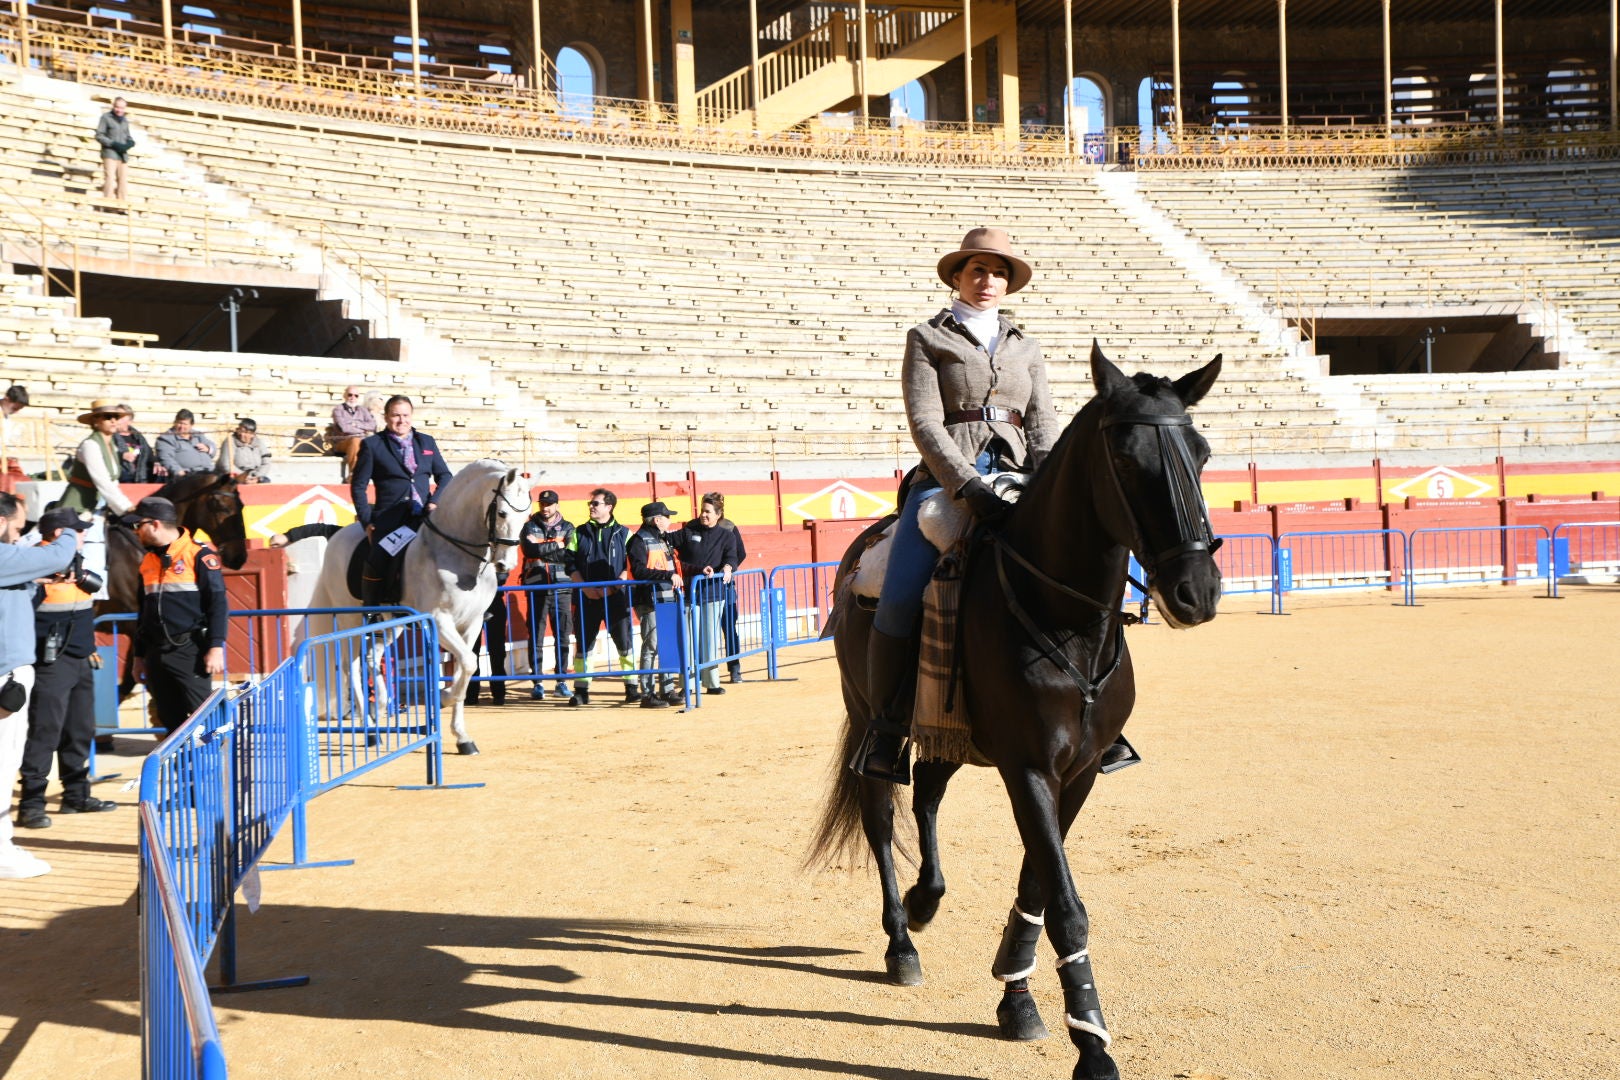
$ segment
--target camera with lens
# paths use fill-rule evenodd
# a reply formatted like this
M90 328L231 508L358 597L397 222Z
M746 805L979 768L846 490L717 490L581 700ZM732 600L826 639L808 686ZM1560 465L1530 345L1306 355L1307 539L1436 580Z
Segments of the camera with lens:
M83 564L83 556L82 552L75 555L64 573L67 579L72 581L83 591L89 594L94 594L102 589L104 582L102 575L93 570L86 568Z

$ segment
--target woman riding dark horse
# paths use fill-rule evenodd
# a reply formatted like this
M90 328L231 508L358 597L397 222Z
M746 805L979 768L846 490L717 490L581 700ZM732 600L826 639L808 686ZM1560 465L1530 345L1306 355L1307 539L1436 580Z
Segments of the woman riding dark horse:
M1114 1080L1118 1077L1092 971L1086 915L1067 863L1063 842L1134 705L1134 674L1124 640L1122 602L1132 550L1147 574L1147 589L1168 624L1183 629L1215 617L1221 579L1198 479L1209 452L1186 410L1207 392L1220 371L1220 358L1174 382L1146 375L1126 377L1093 346L1091 369L1096 395L1059 439L1023 494L995 527L978 530L967 542L958 608L956 703L966 712L973 761L997 767L1008 793L1025 853L1016 894L991 971L1004 987L996 1015L1005 1038L1037 1039L1046 1033L1027 987L1043 928L1057 953L1067 1029L1079 1053L1075 1080ZM909 934L929 925L946 890L938 861L936 815L947 785L964 758L942 760L925 746L919 750L913 810L919 828L918 882L900 898L892 850L895 785L839 769L812 846L811 861L855 847L863 829L881 876L888 976L902 985L921 982L921 964ZM863 535L841 564L833 630L849 718L840 755L847 762L867 740L869 717L891 704L868 690L876 682L865 669L874 619L846 585L868 541Z
M942 490L963 501L981 524L1000 521L1010 508L984 478L1003 471L1030 472L1039 466L1060 434L1039 344L999 312L1002 299L1023 289L1034 275L1031 265L1016 252L1006 231L998 228L972 228L958 249L944 255L936 266L937 278L953 290L952 306L909 331L901 375L907 419L923 461L910 476L891 540L890 557L867 648L867 699L875 704L867 737L849 765L866 778L909 784L909 694L917 670L918 642L924 591L940 555L920 531L918 511L928 496ZM1135 758L1127 744L1115 757L1124 764Z

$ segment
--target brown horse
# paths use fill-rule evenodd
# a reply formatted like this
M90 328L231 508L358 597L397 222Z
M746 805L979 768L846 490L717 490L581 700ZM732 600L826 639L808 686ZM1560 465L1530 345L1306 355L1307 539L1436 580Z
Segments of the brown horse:
M180 525L193 533L205 531L227 569L240 569L246 562L248 553L242 503L236 480L227 474L194 473L169 482L155 493L175 503ZM145 553L130 527L110 521L107 532L108 598L98 604L98 614L134 612L138 610L140 596L139 565Z
M1220 357L1178 380L1125 375L1093 345L1091 368L1096 395L1070 424L998 532L981 532L970 546L960 600L960 699L969 711L973 746L999 770L1010 798L1025 853L1016 896L992 970L1005 988L996 1014L1004 1037L1040 1038L1046 1031L1027 990L1043 926L1057 953L1067 1027L1079 1054L1075 1080L1114 1080L1118 1075L1092 974L1087 918L1066 859L1063 840L1097 778L1100 757L1121 733L1134 703L1134 675L1124 640L1121 604L1132 550L1147 573L1149 591L1168 624L1184 629L1213 619L1221 591L1213 537L1198 480L1210 452L1186 410L1204 396L1220 372ZM936 816L956 763L918 761L913 811L918 826L920 863L917 883L900 899L892 850L897 787L839 768L810 851L811 862L856 850L863 830L881 875L888 976L901 985L921 982L920 960L908 933L928 926L946 889L938 861ZM866 644L873 616L840 587L832 625L848 718L838 762L848 762L862 739L874 704L866 700ZM837 578L841 585L864 542L859 540L845 556Z

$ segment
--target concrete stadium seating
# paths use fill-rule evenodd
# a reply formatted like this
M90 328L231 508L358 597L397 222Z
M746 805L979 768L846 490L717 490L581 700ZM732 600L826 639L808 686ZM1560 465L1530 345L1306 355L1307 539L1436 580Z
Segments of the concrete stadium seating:
M424 427L468 454L637 454L640 438L705 438L712 452L762 456L778 431L825 435L828 456L889 458L907 430L896 384L906 329L948 302L931 266L972 224L1005 224L1038 267L1036 282L1007 307L1045 346L1059 410L1072 413L1090 394L1086 358L1093 337L1126 369L1176 375L1222 351L1227 372L1199 413L1218 454L1365 451L1503 438L1504 424L1548 442L1620 441L1620 301L1612 227L1590 204L1620 191L1620 170L1526 170L1533 211L1515 211L1516 177L1363 173L1141 176L1144 205L1163 213L1248 291L1248 300L1209 287L1088 175L831 167L460 136L417 137L406 129L144 98L131 111L174 169L140 167L133 188L152 203L105 224L83 191L8 163L32 203L90 246L138 248L142 262L199 260L294 269L324 238L338 237L335 259L389 304L407 351L401 362L258 357L198 359L118 345L106 327L63 330L86 362L49 375L67 409L103 391L169 409L195 398L227 425L249 388L260 427L283 438L323 422L343 383L415 393ZM1376 378L1326 378L1323 364L1267 303L1281 278L1297 304L1365 303L1429 299L1514 302L1533 290L1570 317L1586 345L1568 370L1520 380L1475 377L1477 392L1449 376L1403 385ZM0 86L0 134L29 139L30 155L94 166L85 115L32 99L25 87ZM208 201L185 197L196 175L223 192ZM155 385L124 387L137 370L166 372ZM0 217L20 233L22 216L0 203ZM30 290L6 290L6 306Z

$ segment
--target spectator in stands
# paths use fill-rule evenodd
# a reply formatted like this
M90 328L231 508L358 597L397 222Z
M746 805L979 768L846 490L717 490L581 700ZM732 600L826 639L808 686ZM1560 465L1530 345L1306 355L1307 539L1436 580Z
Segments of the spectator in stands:
M218 471L234 475L241 483L267 483L271 481L267 471L271 452L266 442L257 435L256 420L243 417L239 422L233 433L224 440L219 453L217 464Z
M642 527L628 540L627 553L631 578L649 585L634 588L634 609L641 625L641 646L638 666L645 671L659 667L658 630L655 604L672 602L684 584L672 546L667 539L672 513L662 501L645 504L641 509ZM657 675L645 673L640 676L642 708L664 708L676 700L673 677L668 674ZM676 627L667 628L673 633Z
M184 723L211 694L213 678L223 674L228 611L221 561L214 549L197 541L179 525L175 504L160 496L147 496L123 520L133 528L146 553L140 567L143 593L131 647L135 654L134 671L137 678L144 673L160 724L171 733Z
M7 492L0 492L0 777L9 801L12 778L18 774L28 730L29 699L34 683L35 640L31 582L64 571L80 548L81 534L75 529L64 530L52 544L18 546L26 523L26 509L22 500ZM50 865L13 845L13 826L8 804L5 814L0 814L0 879L33 878L50 872Z
M4 465L5 470L20 479L23 475L16 453L26 440L21 424L14 422L14 416L30 403L28 393L22 385L11 385L0 399L0 464Z
M1015 251L1004 229L977 227L967 233L961 246L938 260L937 275L956 295L950 307L909 331L901 375L906 414L923 461L914 472L892 537L889 563L869 640L867 700L872 711L869 731L849 766L867 778L909 784L909 717L905 705L916 674L922 596L939 554L922 535L916 518L923 499L945 489L983 523L999 522L1009 507L982 477L997 470L1033 470L1050 450L1061 428L1053 410L1041 348L999 311L1002 299L1027 285L1033 270Z
M588 503L589 519L576 528L577 549L571 576L575 582L604 582L628 578L627 553L629 530L614 519L616 495L606 488L592 490ZM577 676L585 671L598 634L604 623L619 654L621 670L632 669L630 603L626 588L583 588L579 629L579 645L574 664L576 675L570 705L581 706L589 703L590 679ZM635 676L625 676L624 681L625 701L634 703L642 698Z
M705 693L724 694L719 682L718 665L714 661L722 639L722 625L728 606L731 612L732 630L726 646L728 653L735 653L735 596L731 576L744 557L741 538L734 524L724 518L724 495L718 492L703 494L700 515L669 536L677 550L682 575L693 584L689 598L698 608L697 649L701 675ZM717 588L714 582L699 584L697 579L717 576L723 580ZM740 670L733 661L734 680L740 681Z
M152 448L142 433L132 425L134 411L128 404L120 403L119 408L126 413L119 418L115 427L113 442L119 465L119 482L141 484L166 477L166 471L156 465Z
M194 473L215 471L216 447L206 436L194 430L195 416L189 409L182 408L176 414L173 426L157 438L155 449L158 464L162 466L170 480Z
M96 400L89 411L79 416L79 422L91 426L92 432L77 448L69 471L67 488L56 504L84 513L94 512L104 503L113 515L127 513L133 504L119 486L120 469L113 437L119 420L128 412L125 407L109 400Z
M127 202L127 154L135 144L130 132L126 100L121 97L115 97L108 112L101 116L94 136L100 145L104 172L103 198Z
M333 419L327 433L327 441L330 447L343 457L343 474L345 478L352 473L361 442L378 431L378 423L375 413L362 401L358 387L350 386L344 390L344 400L333 409Z
M524 557L522 580L524 585L567 585L578 549L576 528L562 517L558 492L548 489L539 493L539 509L526 524L519 539ZM570 638L574 628L573 590L563 588L529 594L529 645L532 673L537 676L543 674L543 645L548 629L553 637L554 673L561 677L569 672ZM537 677L531 690L531 699L542 700L546 695L543 683ZM553 691L561 698L570 698L568 683L560 677Z
M433 496L452 476L433 437L413 428L413 407L410 397L395 395L388 400L384 409L385 430L363 440L350 479L350 492L358 521L365 527L370 544L362 580L362 604L370 608L383 605L394 561L434 505ZM376 482L375 504L367 486Z
M52 824L45 810L45 796L53 757L58 761L62 814L113 811L118 804L91 796L89 754L96 724L91 658L95 651L93 595L99 582L87 579L71 562L67 569L46 579L34 616L36 654L27 735L21 762L21 794L16 825L37 830ZM37 527L41 547L53 544L64 530L85 531L91 520L66 507L45 511Z

